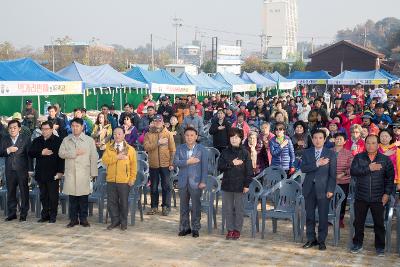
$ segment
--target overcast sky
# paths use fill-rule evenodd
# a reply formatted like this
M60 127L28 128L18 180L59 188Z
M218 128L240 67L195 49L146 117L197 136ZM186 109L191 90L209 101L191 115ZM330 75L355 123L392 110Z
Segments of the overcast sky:
M94 37L106 44L120 44L124 46L133 48L149 42L150 33L154 33L154 43L156 48L164 46L172 42L175 38L175 31L172 25L172 19L175 15L183 19L183 26L179 31L180 43L189 43L194 37L194 27L198 26L203 33L205 45L210 46L210 36L218 36L225 44L233 44L234 40L241 39L245 47L250 50L259 48L260 39L256 36L261 33L261 19L263 0L150 0L42 0L1 0L1 19L0 42L9 41L19 47L27 45L39 47L46 43L50 43L51 37L57 38L68 35L75 41L87 41ZM319 0L298 0L299 18L298 41L309 40L314 37L317 43L324 43L332 41L337 30L350 27L370 19L376 21L388 16L399 17L400 0L337 0L333 1ZM242 34L221 33L217 31L233 32Z

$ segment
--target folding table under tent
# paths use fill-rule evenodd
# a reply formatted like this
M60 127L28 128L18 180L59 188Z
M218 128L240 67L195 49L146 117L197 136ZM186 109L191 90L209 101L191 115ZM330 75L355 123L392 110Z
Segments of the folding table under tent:
M212 78L205 73L203 72L197 75L191 75L186 72L184 72L179 75L179 79L185 83L191 84L196 86L196 94L201 95L208 95L214 93L230 93L231 90L229 86L223 83L217 81Z
M134 67L133 69L125 73L125 75L133 79L140 81L149 85L150 91L151 93L162 94L170 94L175 95L177 94L182 95L195 94L196 86L185 82L167 72L166 70L162 69L155 71L147 71L142 68L138 67Z
M235 74L227 72L222 73L218 72L218 74L217 72L213 78L215 79L215 80L225 84L231 88L231 93L248 92L254 92L258 89L257 88L256 84L247 82L243 80Z
M244 71L240 77L243 80L249 83L253 83L256 84L257 88L263 89L263 90L269 87L275 87L277 86L277 82L262 75L256 71L255 71L251 73L245 72Z
M132 91L132 89L136 89L137 91L145 89L147 94L148 85L142 82L133 79L126 76L114 69L108 64L97 66L88 66L75 61L73 63L57 72L58 74L70 79L79 80L84 83L85 91L83 102L83 106L89 109L94 109L98 110L101 104L115 103L119 103L119 108L121 111L123 107L123 103L127 102L127 93ZM114 100L119 97L119 102Z
M354 85L358 84L367 85L385 85L389 83L389 81L388 77L383 74L378 70L373 70L371 71L345 71L335 77L334 77L327 81L331 85Z
M0 61L0 95L1 115L5 115L9 116L15 112L20 112L24 107L24 98L32 100L35 109L41 114L46 114L47 110L41 110L41 102L53 99L57 99L54 101L61 102L61 97L64 99L68 98L69 102L74 103L77 95L83 95L83 89L82 82L78 80L74 81L54 73L39 64L30 58L15 59L17 60Z
M288 80L295 81L299 84L306 85L327 85L327 81L333 77L327 73L329 72L323 71L295 71L290 74L287 78Z

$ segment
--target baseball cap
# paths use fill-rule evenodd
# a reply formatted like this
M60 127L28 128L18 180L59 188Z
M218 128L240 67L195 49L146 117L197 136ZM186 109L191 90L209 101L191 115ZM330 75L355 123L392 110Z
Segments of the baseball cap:
M24 102L27 104L32 104L32 100L30 99L29 99Z
M154 121L163 122L163 118L162 115L158 114L154 117Z
M162 96L161 99L161 101L167 101L168 99L168 97L166 96Z
M377 103L375 106L375 108L384 108L384 105L381 103Z

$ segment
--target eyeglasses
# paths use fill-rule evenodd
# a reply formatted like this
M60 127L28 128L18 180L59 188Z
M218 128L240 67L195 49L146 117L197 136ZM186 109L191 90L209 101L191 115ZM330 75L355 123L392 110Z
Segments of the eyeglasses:
M282 128L277 128L276 131L284 131L286 129Z

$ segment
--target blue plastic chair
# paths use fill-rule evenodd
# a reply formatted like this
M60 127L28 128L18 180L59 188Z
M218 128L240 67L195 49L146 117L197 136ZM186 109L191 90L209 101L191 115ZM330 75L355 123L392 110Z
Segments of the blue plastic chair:
M33 179L32 177L30 186L31 188L29 191L29 196L31 207L31 211L36 213L35 214L36 218L40 218L41 216L41 211L40 192L39 186L38 184L34 178Z
M138 160L142 160L146 162L148 162L148 155L146 151L137 151L137 158Z
M1 207L4 211L4 216L7 216L8 211L7 206L7 183L5 174L5 170L4 166L2 167L0 167L0 176L2 187L1 185L0 191L0 195Z
M265 236L265 224L267 219L270 218L272 219L273 227L273 232L276 233L277 229L277 219L288 219L292 221L293 231L293 236L295 241L302 240L303 236L304 228L304 222L302 212L302 207L304 207L304 199L301 193L302 189L299 183L293 180L287 179L279 182L274 186L270 189L265 191L261 194L262 210L262 238L266 237ZM266 207L268 197L273 195L277 195L276 202L273 209L267 210L267 205Z
M98 176L95 181L93 185L93 192L89 195L88 199L89 205L89 215L93 216L93 204L97 204L98 208L99 216L99 220L98 218L99 223L103 223L103 217L106 198L106 170L102 167L99 171Z
M212 147L206 147L206 148L208 152L208 174L213 176L217 176L218 174L218 162L220 157L220 153L216 148Z
M289 179L295 180L297 182L301 185L303 185L303 184L306 174L301 172L301 170L299 170L295 172Z
M259 202L259 198L262 192L262 185L257 179L253 178L253 181L250 183L249 190L244 196L244 215L250 217L251 223L251 234L252 238L255 238L255 233L259 231L259 217L258 213L257 208ZM222 223L221 234L224 234L225 230L224 231L225 225L225 216L223 212L222 213Z
M60 186L59 201L61 205L62 210L62 214L66 214L67 212L67 207L69 203L69 197L64 192L63 194L63 189L64 185L65 177L63 176L60 181Z
M391 247L391 232L393 215L396 202L395 198L391 195L389 201L385 206L384 223L386 231L385 232L385 250L390 253ZM353 244L353 240L352 239L355 233L354 224L355 217L354 206L355 199L353 197L350 202L350 215L349 240L348 247L351 248ZM368 224L369 224L373 226L373 221L371 218ZM366 224L364 225L367 225L367 221L366 219ZM396 227L399 229L399 226ZM399 247L399 244L396 245ZM367 218L368 220L368 215Z
M171 197L173 200L174 205L175 209L177 207L176 196L176 190L178 190L178 187L176 186L178 181L178 177L179 169L178 167L174 167L174 170L170 172L170 181Z
M287 175L285 171L281 168L276 166L270 166L264 170L264 175L262 185L263 183L263 191L266 192L271 189L277 184L281 181L287 179ZM274 204L277 203L277 192L273 195L268 195L267 200L271 200Z
M212 222L214 222L214 228L217 228L217 224L215 208L214 203L216 197L216 193L220 190L220 187L216 177L209 175L206 181L206 185L205 189L203 189L201 197L201 210L207 214L207 219L208 233L210 234L212 230Z
M141 192L144 185L147 181L147 177L142 171L138 171L136 177L135 184L131 187L128 198L129 209L131 216L131 225L135 225L136 213L137 209L139 209L141 222L142 220L143 222L143 207L141 201Z

